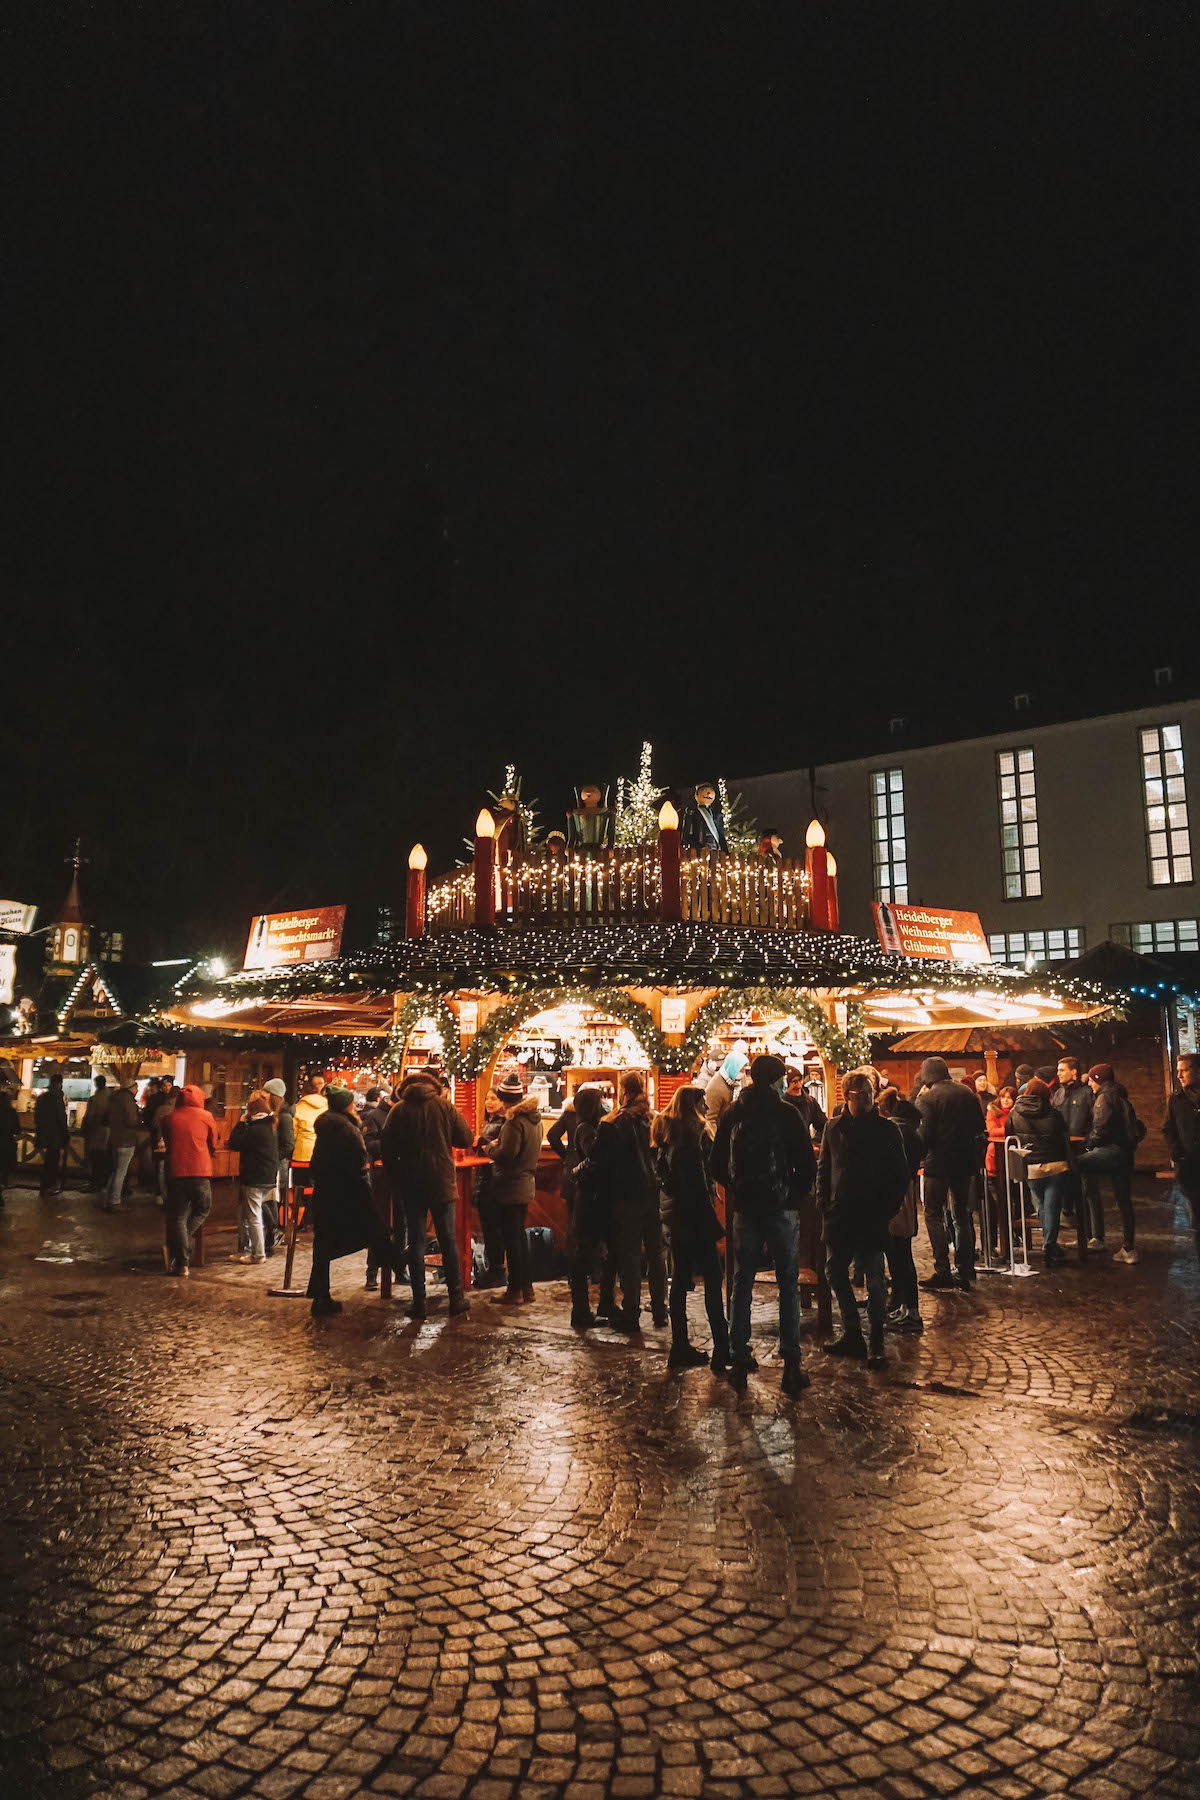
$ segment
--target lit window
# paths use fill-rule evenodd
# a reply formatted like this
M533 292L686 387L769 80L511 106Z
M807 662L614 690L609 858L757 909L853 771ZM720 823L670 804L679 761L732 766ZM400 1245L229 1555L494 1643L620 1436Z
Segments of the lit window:
M1031 747L997 752L997 774L1000 822L1003 892L1006 900L1040 897L1042 892L1034 752Z
M908 902L908 875L904 801L903 770L896 768L872 772L871 777L874 881L876 899L899 904Z
M1082 928L1055 928L1008 933L989 934L989 945L995 962L1018 967L1074 959L1082 953L1084 938Z
M1177 724L1149 727L1139 732L1144 797L1149 885L1156 886L1192 883L1193 877L1181 727Z
M1110 938L1115 942L1129 947L1139 954L1153 955L1159 953L1195 953L1200 951L1200 920L1191 918L1114 924L1109 927Z

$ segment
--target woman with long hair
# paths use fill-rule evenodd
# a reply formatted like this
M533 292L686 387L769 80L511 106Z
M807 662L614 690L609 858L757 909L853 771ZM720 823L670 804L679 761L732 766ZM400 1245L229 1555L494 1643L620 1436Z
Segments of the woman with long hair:
M669 1305L672 1340L669 1367L699 1367L707 1361L716 1374L730 1367L728 1327L724 1307L721 1261L717 1246L724 1233L715 1208L713 1179L710 1166L710 1139L706 1130L706 1096L700 1089L688 1085L677 1090L665 1111L654 1121L653 1136L661 1194L660 1211L672 1252L673 1266ZM688 1341L687 1296L697 1275L703 1279L706 1309L713 1338L709 1357Z

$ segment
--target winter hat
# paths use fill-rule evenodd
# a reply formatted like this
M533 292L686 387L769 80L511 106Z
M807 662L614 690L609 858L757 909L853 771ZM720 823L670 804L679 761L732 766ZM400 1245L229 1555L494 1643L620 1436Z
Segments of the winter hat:
M495 1091L504 1098L510 1099L519 1099L524 1097L524 1087L519 1074L514 1070L510 1070L497 1086Z
M330 1111L336 1113L344 1113L351 1109L354 1097L351 1090L337 1086L331 1086L326 1089L326 1097Z
M1096 1081L1100 1085L1114 1083L1116 1078L1113 1066L1109 1063L1099 1063L1087 1071L1087 1079Z
M1014 1073L1014 1078L1018 1085L1023 1085L1035 1077L1035 1071L1032 1065L1024 1064L1018 1065Z
M281 1099L286 1098L286 1085L281 1078L273 1078L265 1083L263 1091Z
M947 1063L943 1058L934 1056L926 1059L922 1064L919 1073L920 1084L925 1088L949 1080L949 1072Z
M751 1063L751 1082L756 1087L774 1087L785 1078L786 1070L784 1062L777 1056L768 1053L756 1056Z

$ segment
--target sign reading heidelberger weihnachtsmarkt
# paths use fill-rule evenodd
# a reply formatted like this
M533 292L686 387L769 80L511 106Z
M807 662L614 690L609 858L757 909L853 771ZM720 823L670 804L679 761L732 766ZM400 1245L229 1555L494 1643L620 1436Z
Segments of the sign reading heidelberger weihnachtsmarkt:
M345 905L325 908L257 916L252 921L243 967L247 970L334 959L339 955L345 916Z
M0 931L16 934L25 934L32 931L38 907L6 900L0 900Z
M978 914L929 907L875 902L872 907L879 939L884 949L908 957L985 962L991 962L990 948Z

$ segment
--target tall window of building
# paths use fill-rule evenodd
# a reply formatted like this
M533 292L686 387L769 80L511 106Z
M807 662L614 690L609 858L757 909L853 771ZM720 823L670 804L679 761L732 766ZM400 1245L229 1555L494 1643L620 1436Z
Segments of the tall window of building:
M1128 946L1140 954L1171 953L1196 953L1200 948L1200 919L1183 919L1111 924L1108 932L1113 941Z
M1032 746L997 752L997 766L1004 898L1008 900L1040 897L1042 889L1034 752Z
M1191 883L1193 878L1181 728L1177 723L1144 728L1140 733L1149 879L1151 886Z
M873 851L875 896L877 900L906 905L908 898L908 878L903 771L899 768L874 771L871 776L874 832Z
M1038 964L1072 959L1083 953L1084 933L1079 927L1007 933L993 933L989 935L989 944L994 961L1006 965L1024 967L1028 963Z

